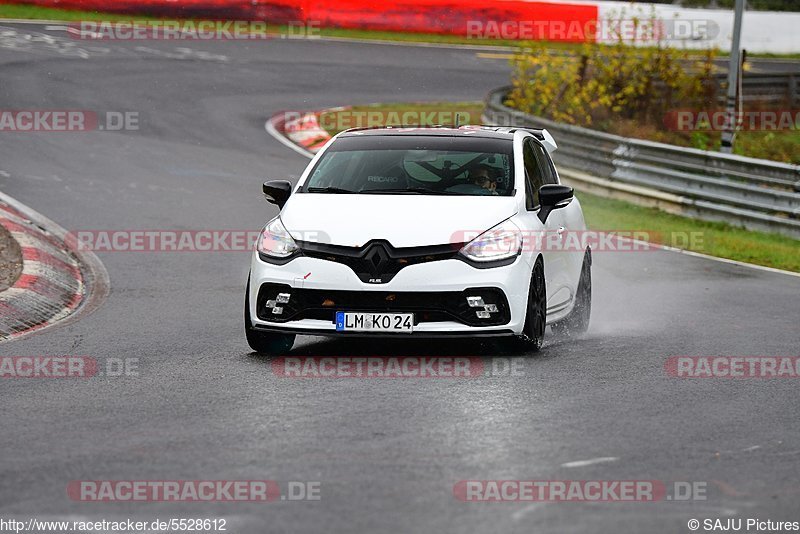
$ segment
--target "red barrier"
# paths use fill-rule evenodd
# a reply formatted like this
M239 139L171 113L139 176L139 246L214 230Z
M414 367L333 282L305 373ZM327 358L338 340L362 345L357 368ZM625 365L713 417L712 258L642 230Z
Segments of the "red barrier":
M495 23L495 27L507 21L542 21L551 26L555 23L565 25L578 24L584 27L589 23L596 23L599 9L593 5L563 4L540 2L529 2L514 0L489 2L485 0L382 0L378 6L372 0L339 0L335 3L322 0L307 0L305 12L306 20L321 22L322 27L338 27L407 32L439 33L466 36L471 22L473 28L485 32L489 27L486 23ZM583 40L579 39L560 39L565 40Z
M506 22L544 22L548 28L575 25L585 28L598 21L597 5L530 2L519 0L385 0L379 2L372 0L232 0L77 0L0 0L0 3L26 3L49 7L131 14L142 14L169 17L200 17L251 20L264 20L278 24L299 21L324 27L446 34L476 37L475 29L480 28L482 33L492 37L491 24L502 24ZM581 41L581 37L548 33L548 40Z

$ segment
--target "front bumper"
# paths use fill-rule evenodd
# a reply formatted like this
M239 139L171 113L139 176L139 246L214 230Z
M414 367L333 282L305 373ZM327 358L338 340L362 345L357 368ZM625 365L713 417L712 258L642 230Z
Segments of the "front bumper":
M364 283L349 266L323 259L300 256L283 265L267 264L254 253L251 265L249 304L253 327L264 331L318 335L423 337L472 336L497 336L521 333L524 321L531 268L522 255L509 265L481 270L457 259L451 259L411 265L400 270L387 284ZM399 333L340 332L336 330L334 316L336 311L363 311L412 312L416 318L413 334ZM474 311L467 304L465 290L482 291L499 310L488 320L471 319ZM276 305L273 301L278 293L290 293L290 301L280 306L280 316L271 312Z

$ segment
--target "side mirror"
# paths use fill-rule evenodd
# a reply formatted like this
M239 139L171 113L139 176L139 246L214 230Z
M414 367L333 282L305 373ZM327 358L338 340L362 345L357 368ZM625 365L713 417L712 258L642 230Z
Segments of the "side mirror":
M571 202L574 196L574 192L573 188L567 186L554 184L547 184L540 187L539 192L539 200L541 207L538 216L541 222L545 222L551 211L565 207Z
M289 181L283 180L265 181L262 187L263 193L267 201L278 206L280 208L282 208L291 194L292 190L292 185Z

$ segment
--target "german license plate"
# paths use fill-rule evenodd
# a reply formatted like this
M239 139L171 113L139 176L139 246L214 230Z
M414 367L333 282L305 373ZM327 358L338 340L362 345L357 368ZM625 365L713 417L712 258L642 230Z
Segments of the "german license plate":
M411 333L413 330L413 313L371 313L349 312L336 312L336 331L343 331L376 332L392 332Z

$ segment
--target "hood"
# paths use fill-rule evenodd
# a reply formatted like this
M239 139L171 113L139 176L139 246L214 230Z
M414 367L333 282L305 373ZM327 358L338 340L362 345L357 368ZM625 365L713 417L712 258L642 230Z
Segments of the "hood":
M498 196L460 196L368 194L332 194L301 193L292 195L281 211L280 218L286 229L298 240L354 247L360 247L371 240L378 239L388 240L396 248L457 243L471 239L515 214L517 210L515 198Z

